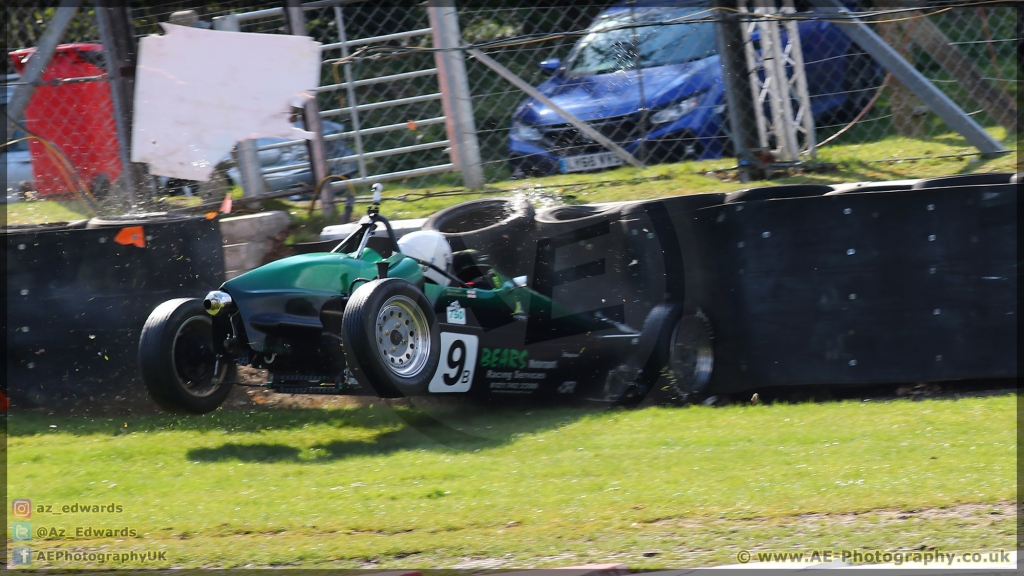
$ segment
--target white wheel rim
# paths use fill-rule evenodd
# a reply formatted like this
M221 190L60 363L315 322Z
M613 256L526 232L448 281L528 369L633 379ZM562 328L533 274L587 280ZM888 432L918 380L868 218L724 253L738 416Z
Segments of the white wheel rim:
M428 361L430 352L430 330L425 316L418 305L410 298L399 295L388 299L381 308L376 318L373 335L378 353L385 366L395 375L404 378L415 377L424 369Z

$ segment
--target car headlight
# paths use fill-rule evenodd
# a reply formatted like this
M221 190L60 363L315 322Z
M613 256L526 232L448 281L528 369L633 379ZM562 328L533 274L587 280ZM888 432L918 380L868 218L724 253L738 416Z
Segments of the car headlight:
M512 136L523 141L534 142L540 141L543 137L542 133L537 127L517 121L514 121L511 132Z
M688 97L665 108L651 115L650 120L653 124L659 124L673 122L685 116L698 107L700 97L704 94L696 94Z

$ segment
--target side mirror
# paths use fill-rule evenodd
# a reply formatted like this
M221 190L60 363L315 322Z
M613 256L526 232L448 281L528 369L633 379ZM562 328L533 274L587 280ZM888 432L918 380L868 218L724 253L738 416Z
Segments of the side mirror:
M561 66L561 62L560 58L550 58L541 62L539 65L540 68L551 73L553 73L558 70Z

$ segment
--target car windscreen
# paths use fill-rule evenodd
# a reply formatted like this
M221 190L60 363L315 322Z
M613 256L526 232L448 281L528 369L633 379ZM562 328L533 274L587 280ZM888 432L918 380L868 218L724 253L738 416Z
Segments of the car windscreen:
M663 8L616 12L602 17L579 42L573 51L566 66L566 76L580 76L610 73L634 68L638 59L642 69L703 59L716 53L714 23L686 21L695 19L698 10Z

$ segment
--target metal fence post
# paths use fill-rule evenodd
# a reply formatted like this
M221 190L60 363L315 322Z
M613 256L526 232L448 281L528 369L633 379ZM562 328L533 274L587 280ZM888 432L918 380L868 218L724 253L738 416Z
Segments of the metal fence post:
M36 88L36 84L41 80L61 39L78 10L79 0L72 0L57 8L45 31L39 40L21 78L22 84L17 87L7 105L6 113L13 121L20 122ZM14 125L7 121L7 141L13 140Z
M146 176L146 165L130 162L136 56L135 41L131 16L128 8L106 0L99 0L96 9L96 18L103 46L103 50L107 65L107 77L110 85L119 153L122 169L120 180L121 188L131 205L136 205L139 197L138 191L144 183Z
M346 84L347 104L350 110L350 118L358 160L359 173L361 178L366 178L367 174L358 108L351 62L346 61L344 65L344 71ZM343 11L340 6L334 6L335 20L338 32L342 58L348 58L350 54L348 48Z
M736 15L719 9L716 13L716 37L725 86L728 116L732 145L739 162L741 180L746 181L750 179L750 162L760 162L753 156L753 152L761 147L761 138L758 123L747 121L746 112L755 109L756 102L748 71L744 66L747 62L742 29L744 22ZM712 5L716 7L725 7L730 3L723 0L716 0Z
M463 53L461 49L461 34L458 22L458 16L454 3L441 0L429 0L427 9L432 32L434 48L441 50L434 53L444 112L446 119L445 123L454 163L462 173L464 185L468 188L477 189L484 185L484 179L471 98Z
M305 103L303 114L305 129L314 133L313 139L307 141L307 146L309 153L311 174L314 187L328 175L322 123L315 90L314 96ZM298 0L286 0L284 14L287 30L291 35L307 36L304 16ZM334 198L334 191L332 186L325 185L320 188L321 209L323 216L328 219L332 219L335 215Z
M236 147L235 161L238 167L244 196L257 196L265 193L265 185L262 174L257 148L256 141L251 139L239 141ZM236 14L229 14L222 17L215 18L213 22L215 29L224 31L241 32Z

